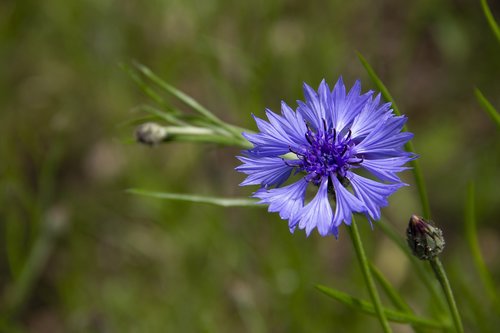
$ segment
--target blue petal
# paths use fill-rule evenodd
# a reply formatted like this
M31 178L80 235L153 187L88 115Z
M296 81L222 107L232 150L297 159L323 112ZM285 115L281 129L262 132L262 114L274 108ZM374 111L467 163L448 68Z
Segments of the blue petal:
M254 145L254 148L247 151L249 155L265 157L279 156L289 152L289 146L297 146L297 141L290 137L286 127L282 126L285 122L281 116L277 115L269 110L265 111L270 122L268 122L255 116L253 116L260 131L260 133L251 134L246 132L242 134L246 139Z
M380 220L380 208L388 205L387 198L400 188L406 185L402 183L394 184L383 184L361 176L348 172L347 176L350 181L356 195L365 205L367 207L369 215L375 220Z
M352 88L346 96L346 89L343 82L342 77L340 77L332 92L333 100L333 125L337 130L339 132L343 131L362 110L365 104L370 98L373 93L374 92L370 91L360 96L361 88L362 87L358 79Z
M280 126L286 133L291 143L290 145L296 147L301 145L308 144L304 134L307 132L307 128L303 118L300 114L295 112L284 102L282 102L281 107L281 111L282 117L278 116L273 113L267 115L270 121L275 127Z
M307 236L309 236L312 230L316 227L321 236L325 236L329 233L332 220L332 209L328 199L328 177L324 177L317 193L315 197L301 210L299 220L299 229L305 229Z
M406 155L396 157L379 159L365 159L360 165L381 180L396 182L399 182L400 180L396 173L409 169L408 167L403 167L403 165L417 157L413 155Z
M241 133L245 138L255 146L251 149L243 151L246 155L260 158L265 157L275 157L280 156L286 154L290 151L288 146L287 146L281 142L268 140L267 141L266 137L260 134L255 134Z
M357 198L346 189L339 181L335 175L332 175L331 180L332 178L335 191L336 201L336 207L333 219L333 226L337 227L340 226L343 221L348 225L352 224L351 223L352 212L366 212L367 210L366 206Z
M396 150L400 149L403 145L413 137L412 133L407 132L399 133L407 119L408 118L402 116L400 117L394 117L386 119L384 122L380 122L360 143L355 146L354 150L356 154L372 153L387 154L392 154Z
M304 119L310 123L315 129L321 129L323 126L323 121L326 117L325 112L321 103L317 92L304 82L303 87L305 99L305 103L298 101L298 105L297 112L299 112L303 115Z
M287 136L283 134L283 132L278 129L276 129L273 125L262 119L254 115L253 116L253 117L256 122L258 128L261 133L266 134L273 138L283 141L287 140Z
M274 185L279 186L287 180L293 168L284 163L281 158L265 157L256 159L247 157L238 156L237 158L244 163L235 169L248 175L248 176L239 186L252 185L260 185L264 187L268 187Z
M269 204L268 211L271 212L278 212L281 218L285 220L288 219L291 232L293 232L297 223L296 218L304 205L305 192L308 184L308 182L302 179L292 184L284 187L271 189L261 189L254 193L253 197L261 199L260 204Z
M333 126L333 116L332 111L334 106L333 101L333 97L329 87L325 80L322 80L319 86L318 91L320 102L324 111L323 114L323 118L326 122L327 127L330 128Z
M378 94L373 100L369 100L364 106L362 110L354 119L350 129L352 133L352 139L358 142L365 138L379 123L384 121L388 118L392 116L392 109L390 109L391 103L387 103L380 105L381 94Z

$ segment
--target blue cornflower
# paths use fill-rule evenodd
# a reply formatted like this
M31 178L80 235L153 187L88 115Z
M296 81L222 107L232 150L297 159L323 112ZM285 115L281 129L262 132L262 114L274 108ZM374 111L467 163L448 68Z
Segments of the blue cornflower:
M410 133L401 131L407 119L403 116L395 116L389 103L381 104L380 93L373 98L373 90L361 95L360 81L356 82L348 93L341 77L331 91L323 79L317 92L304 83L305 102L299 101L295 112L283 101L281 105L281 116L266 109L267 121L254 117L260 132L254 134L242 133L254 147L243 152L244 156L237 157L244 163L235 169L249 175L240 185L261 185L260 189L253 194L263 204L269 204L269 212L278 212L281 218L289 221L289 226L291 233L297 228L304 229L308 236L315 227L322 236L330 234L338 236L338 228L344 222L349 226L353 212L364 213L369 220L380 220L380 208L388 204L387 198L404 185L395 173L407 169L404 164L415 158L414 154L405 152L402 146L414 136ZM306 203L306 191L308 187L318 189L313 198ZM355 170L370 174L382 182L356 174ZM292 176L301 175L298 180Z

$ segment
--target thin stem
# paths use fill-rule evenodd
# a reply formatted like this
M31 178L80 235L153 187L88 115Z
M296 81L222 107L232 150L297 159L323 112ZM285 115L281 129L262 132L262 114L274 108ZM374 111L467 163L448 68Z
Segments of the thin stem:
M383 308L380 297L377 290L372 276L369 263L363 248L362 243L356 223L353 217L352 223L350 228L348 228L359 263L371 298L381 325L385 333L388 333L392 332L385 314Z
M431 219L431 213L429 201L424 178L423 173L418 160L414 160L410 162L414 176L418 191L422 208L422 214L425 219ZM410 140L405 146L407 151L411 152L415 152L412 142Z
M435 257L429 261L434 272L442 288L446 298L452 317L456 332L458 333L462 333L464 332L461 319L453 294L450 284L443 266L439 258Z

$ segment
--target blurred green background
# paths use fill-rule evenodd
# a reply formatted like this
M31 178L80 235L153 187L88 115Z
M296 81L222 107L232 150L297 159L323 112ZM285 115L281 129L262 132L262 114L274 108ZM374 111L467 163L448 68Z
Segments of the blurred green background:
M479 236L485 259L498 281L500 270L497 254L500 250L500 143L497 129L475 100L472 89L477 86L496 107L500 108L500 48L485 20L478 1L463 0L383 1L191 1L34 0L0 2L0 264L2 330L13 332L377 332L378 322L326 297L313 288L317 282L368 299L346 230L342 229L340 238L305 237L303 231L290 236L286 223L264 209L222 208L150 199L123 193L129 188L223 196L249 196L251 189L238 187L244 176L235 172L237 149L177 143L152 148L130 143L134 128L128 121L139 116L132 108L150 101L117 64L138 60L170 83L187 92L226 121L255 129L250 113L262 116L266 107L278 111L281 99L292 105L300 98L303 80L316 87L324 77L332 85L341 74L350 86L359 77L365 91L373 87L354 52L359 50L374 67L408 118L427 183L435 222L442 227L448 244L442 259L451 273L452 286L479 285L465 241L463 218L466 184L472 179L476 180ZM378 230L363 224L361 229L370 256L418 313L429 314L429 299L402 253ZM384 211L403 238L409 215L420 212L415 186L401 189ZM479 286L475 295L457 294L467 327L473 331L471 304L485 298ZM489 1L494 15L500 19L500 2ZM395 332L408 332L404 325L394 325ZM410 171L402 177L413 184Z

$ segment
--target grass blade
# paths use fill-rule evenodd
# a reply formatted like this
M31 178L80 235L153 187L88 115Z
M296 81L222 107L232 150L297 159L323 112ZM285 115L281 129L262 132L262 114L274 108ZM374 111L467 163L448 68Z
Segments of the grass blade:
M467 192L467 199L465 207L465 234L472 254L473 260L482 282L489 297L496 310L500 313L500 303L493 279L485 263L479 246L477 234L477 225L475 215L475 188L474 183L470 183Z
M379 269L375 267L371 262L370 264L370 268L374 277L382 288L393 304L397 308L408 313L412 313L412 311L408 304L404 300L401 296L387 280Z
M132 194L147 196L160 199L172 200L189 202L196 203L202 203L225 207L261 207L255 203L259 202L255 199L239 198L225 198L185 194L162 192L157 192L138 189L129 189L125 192Z
M140 88L145 94L158 104L168 109L168 106L164 99L148 86L134 70L129 66L125 64L120 64L120 68L124 70L133 80ZM172 112L172 114L180 114L177 112Z
M149 68L139 63L134 62L134 66L145 76L160 87L184 103L195 111L202 115L215 124L219 125L233 135L239 138L241 134L236 128L226 123L220 119L216 116L210 111L193 98L169 84L164 81L159 77L152 72Z
M425 219L430 219L431 215L430 206L425 183L422 171L419 164L418 160L414 160L409 163L412 166L412 170L418 190L422 209L422 214ZM360 61L370 77L383 96L385 100L391 102L394 113L399 116L401 114L394 100L390 94L388 90L379 78L373 69L363 56L358 52L357 55ZM415 152L413 145L411 141L406 143L405 147L408 152ZM407 127L405 125L402 130L407 131Z
M413 311L407 303L395 289L392 285L385 277L379 269L374 265L370 262L370 268L375 279L382 288L395 307L399 310L404 312L408 314L413 314ZM416 333L421 333L420 328L412 324L413 328Z
M500 129L500 115L496 109L493 106L485 97L480 90L476 88L474 92L477 100L484 110L489 114L492 119Z
M186 123L169 113L158 109L148 105L141 105L135 108L134 107L134 111L143 111L155 116L163 120L176 125L183 126L187 126L188 124Z
M326 295L331 297L342 303L362 312L375 316L376 314L374 306L370 302L352 296L346 293L317 284L316 288ZM384 313L389 321L401 323L406 323L421 327L434 328L445 328L449 327L449 324L436 321L424 318L414 315L384 308Z
M217 123L220 122L220 119L194 99L190 96L177 89L164 81L156 75L147 67L139 63L134 62L134 66L144 75L153 82L166 91L171 94L196 111L203 115L207 118L212 120Z
M481 0L481 4L484 14L489 25L494 34L498 41L499 43L500 41L500 29L493 16L486 0Z

